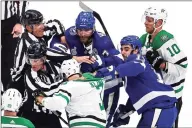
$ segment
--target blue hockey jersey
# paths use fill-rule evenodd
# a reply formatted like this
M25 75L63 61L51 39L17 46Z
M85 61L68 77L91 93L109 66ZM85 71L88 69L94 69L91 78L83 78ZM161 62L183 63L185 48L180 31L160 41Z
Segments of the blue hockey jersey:
M155 71L148 62L143 56L133 54L129 56L125 63L120 65L116 67L116 71L118 72L120 78L121 77L125 77L126 75L127 82L125 86L126 92L127 92L135 110L137 110L138 114L142 113L148 109L157 108L167 108L174 104L176 102L177 102L176 96L173 89L172 89L170 85L165 85L162 80L160 75L155 72Z
M105 58L104 60L105 66L112 65L117 65L116 61L117 62L119 63L123 62L122 58L120 56L120 52L114 47L113 43L109 37L104 34L100 32L95 31L92 36L92 42L93 40L92 48L92 52L94 55L98 55ZM76 32L75 26L71 26L73 27L68 28L65 33L66 40L71 50L71 54L75 56L84 56L88 55L89 56L90 54L84 46L82 42L81 43L79 37ZM83 63L81 66L86 69L82 69L82 72L90 72L90 69L88 70L85 68L89 68L90 65L86 64ZM116 55L118 56L113 56ZM110 59L109 57L110 55ZM107 57L109 58L106 58Z

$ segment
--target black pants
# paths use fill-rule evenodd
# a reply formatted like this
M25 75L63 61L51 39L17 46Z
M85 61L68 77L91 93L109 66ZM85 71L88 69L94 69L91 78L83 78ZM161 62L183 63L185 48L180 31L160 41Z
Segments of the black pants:
M174 127L177 128L178 128L179 116L180 110L181 112L182 102L182 98L181 96L178 100L177 104L176 102L176 107L178 111L178 115L176 119Z
M41 112L25 112L22 116L25 118L30 120L35 126L35 128L62 128L61 124L60 123L59 119L56 115L52 114L48 114Z
M13 35L11 33L13 28L17 22L17 18L16 16L12 16L11 18L4 20L0 20L2 21L1 28L1 80L5 91L7 88L8 83L11 79L10 70L11 67L12 69L14 62L14 55L16 47L18 42L18 38L13 38Z

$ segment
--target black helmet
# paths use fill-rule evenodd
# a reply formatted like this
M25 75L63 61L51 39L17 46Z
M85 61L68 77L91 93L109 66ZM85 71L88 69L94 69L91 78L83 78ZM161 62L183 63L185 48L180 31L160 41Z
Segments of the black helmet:
M27 25L39 24L40 23L43 21L43 16L39 11L35 10L27 10L21 18L21 22L24 26Z
M45 44L43 43L45 42L34 42L28 47L27 51L27 55L28 59L38 59L44 56L46 56L47 48Z

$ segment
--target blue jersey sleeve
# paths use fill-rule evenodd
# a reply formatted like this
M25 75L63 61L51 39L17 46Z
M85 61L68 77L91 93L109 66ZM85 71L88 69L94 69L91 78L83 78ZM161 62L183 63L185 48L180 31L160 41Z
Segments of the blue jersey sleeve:
M144 59L143 60L138 57L134 55L132 55L129 57L134 59L130 60L129 60L125 62L126 63L120 65L116 67L116 71L118 72L119 76L119 77L132 76L136 76L141 73L145 71L145 67L146 67Z
M113 43L110 38L106 36L106 38L104 40L105 44L104 42L105 45L104 46L106 50L106 51L103 52L104 60L106 68L107 66L114 65L115 67L120 64L123 63L123 58L121 54L115 47Z

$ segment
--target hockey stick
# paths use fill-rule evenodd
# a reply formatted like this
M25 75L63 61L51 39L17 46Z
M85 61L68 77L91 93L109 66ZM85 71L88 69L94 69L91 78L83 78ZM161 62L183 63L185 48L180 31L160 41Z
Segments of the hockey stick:
M81 1L79 1L79 6L84 10L88 12L92 12L93 14L97 19L100 23L106 35L109 36L110 40L111 39L109 34L106 28L102 19L98 13L90 8Z

